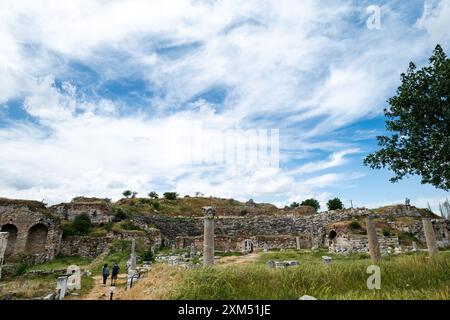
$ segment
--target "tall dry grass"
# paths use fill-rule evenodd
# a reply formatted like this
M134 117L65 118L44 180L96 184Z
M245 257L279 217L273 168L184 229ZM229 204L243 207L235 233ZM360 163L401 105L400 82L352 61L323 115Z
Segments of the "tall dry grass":
M135 288L128 292L127 299L191 299L198 300L221 299L265 299L284 300L297 299L301 296L307 294L321 299L450 299L450 252L441 252L436 258L431 259L425 255L404 255L383 260L380 265L382 286L380 290L368 290L366 284L368 276L366 269L371 264L370 260L363 257L346 258L338 259L330 265L323 265L315 254L303 254L305 261L299 267L279 270L266 268L264 261L267 257L261 258L259 262L252 264L237 264L190 270L184 270L163 265L156 265L147 279L142 280ZM290 259L294 253L285 253ZM275 253L280 258L284 253Z

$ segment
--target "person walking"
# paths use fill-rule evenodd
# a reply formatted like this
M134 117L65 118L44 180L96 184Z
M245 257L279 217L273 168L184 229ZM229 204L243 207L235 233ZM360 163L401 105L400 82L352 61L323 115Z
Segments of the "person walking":
M104 264L104 266L102 270L103 280L103 286L106 287L107 278L108 278L110 274L109 269L107 264Z
M115 286L118 274L119 274L120 268L117 263L115 263L112 269L111 280L111 286Z

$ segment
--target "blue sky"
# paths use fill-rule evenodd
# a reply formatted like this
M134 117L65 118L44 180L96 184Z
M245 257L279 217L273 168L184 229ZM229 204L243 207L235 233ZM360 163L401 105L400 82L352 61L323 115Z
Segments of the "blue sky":
M419 206L431 205L434 209L449 194L421 184L417 176L391 185L389 171L373 171L363 166L362 159L377 148L375 137L384 133L383 107L399 85L400 73L405 71L411 60L423 66L437 43L450 52L449 16L450 2L446 0L376 1L249 0L209 1L196 0L158 1L83 1L36 3L32 1L0 1L0 153L0 196L43 200L52 203L69 200L78 195L119 198L123 190L132 189L144 195L153 190L160 192L175 190L182 195L195 193L274 203L280 206L312 197L319 199L323 206L329 198L340 196L347 205L374 207L404 201L406 196ZM262 129L279 132L279 166L237 164L219 160L228 156L221 143L227 132L233 132L237 144L247 139L245 134ZM380 9L380 28L372 28L371 23L373 5ZM249 140L248 150L260 149L265 140ZM201 149L192 141L202 140Z

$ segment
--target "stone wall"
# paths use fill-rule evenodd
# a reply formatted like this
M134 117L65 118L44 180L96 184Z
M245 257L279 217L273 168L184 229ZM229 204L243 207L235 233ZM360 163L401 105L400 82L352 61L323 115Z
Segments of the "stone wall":
M62 239L60 249L60 255L65 256L77 256L85 258L95 258L106 250L108 246L114 239L109 237L98 237L76 236L67 236Z
M122 231L121 233L117 234L110 233L105 237L72 236L64 237L61 242L60 250L60 254L64 256L77 256L89 258L94 258L103 253L115 239L131 241L133 239L140 241L148 248L159 248L161 245L161 235L159 230L155 229L150 229L145 232Z
M79 202L64 203L50 207L61 219L72 221L81 214L87 214L90 218L92 223L96 224L109 223L112 219L112 207L108 203L104 201L99 201L83 202L77 201Z
M367 236L342 235L335 238L331 243L329 247L329 251L335 253L347 254L354 253L369 253L368 240ZM384 254L392 252L400 246L398 237L378 237L378 241L380 246L380 251Z
M231 237L229 247L233 248L238 247L237 243L246 239L253 239L257 237L288 236L293 238L299 236L308 238L309 246L314 247L329 247L329 226L341 221L349 221L360 218L364 218L370 215L377 219L382 219L406 217L410 219L412 223L402 225L402 223L397 221L390 223L391 227L397 230L411 232L421 242L425 242L420 214L416 209L405 210L403 206L392 206L385 212L376 213L363 208L361 209L342 210L325 212L312 215L286 215L268 216L226 217L220 216L215 219L215 235ZM203 217L175 217L160 215L149 215L142 219L141 223L153 225L160 230L166 245L174 244L176 239L180 237L177 243L177 247L183 247L181 238L186 237L201 237L203 233ZM448 238L448 222L442 219L434 219L433 224L438 240L442 244L446 243L444 236ZM294 247L294 240L288 245L286 240L283 245Z
M9 236L8 243L5 254L5 261L13 262L25 256L34 263L53 259L58 254L62 233L59 222L41 202L20 200L0 199L0 231L8 232Z

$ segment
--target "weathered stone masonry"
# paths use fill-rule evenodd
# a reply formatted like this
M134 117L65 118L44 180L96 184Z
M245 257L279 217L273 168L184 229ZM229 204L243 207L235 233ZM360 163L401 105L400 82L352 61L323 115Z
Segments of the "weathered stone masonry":
M0 199L0 225L1 231L9 233L8 241L5 254L5 260L13 261L23 256L27 256L31 258L33 262L39 262L52 259L58 254L62 233L58 219L52 216L44 204L34 201L8 200Z

